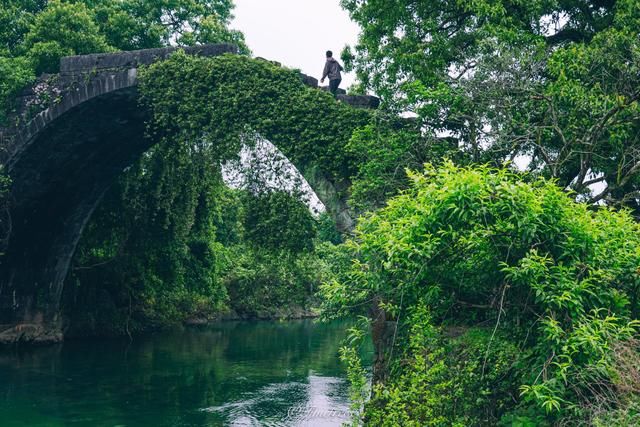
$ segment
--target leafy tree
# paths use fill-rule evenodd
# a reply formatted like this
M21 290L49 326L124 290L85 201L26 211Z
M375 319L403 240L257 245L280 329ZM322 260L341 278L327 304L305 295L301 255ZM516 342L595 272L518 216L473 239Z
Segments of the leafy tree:
M226 300L226 290L220 282L221 244L216 242L216 227L223 204L217 201L216 197L222 184L220 170L212 166L212 161L205 151L193 146L189 148L177 144L163 144L155 147L119 179L119 184L111 190L93 217L82 238L73 261L72 274L65 289L65 308L75 328L81 331L124 333L182 320L190 316L209 316L222 308Z
M315 293L323 281L332 279L332 272L326 259L314 252L304 252L296 254L286 250L263 249L248 241L239 245L226 248L225 252L227 261L221 274L221 280L229 295L228 307L244 318L284 318L308 315L317 305Z
M236 44L243 52L248 53L242 33L227 28L232 18L233 2L229 0L165 0L149 2L142 2L134 0L118 1L97 1L88 0L84 1L95 11L97 22L111 45L121 50L139 49L164 46L169 44L188 45L199 43L215 43L228 42Z
M589 202L619 203L637 208L638 139L640 118L638 98L639 58L638 23L640 11L636 0L575 0L517 2L506 0L461 2L445 0L433 2L401 1L392 5L376 0L344 0L342 4L362 27L362 33L355 50L349 48L343 55L347 65L356 69L362 85L379 93L388 107L396 111L413 111L420 117L423 130L434 137L444 134L456 139L461 151L471 160L499 165L509 161L518 163L520 167L558 180L560 185L573 189Z
M299 198L284 191L273 191L269 192L250 195L246 201L246 208L245 227L248 240L265 249L280 250L285 250L295 253L312 250L316 231L315 221L308 208Z
M242 34L228 29L232 16L233 4L231 0L168 0L149 2L142 2L134 0L115 1L75 0L3 0L0 21L4 24L0 33L0 43L3 49L15 56L24 52L23 44L29 33L33 33L34 25L40 27L40 36L45 36L45 41L49 41L42 30L55 32L57 26L62 31L80 32L84 29L87 33L97 25L97 30L90 34L84 34L86 38L103 37L112 49L123 50L141 49L165 46L171 44L183 45L227 41L237 43L241 49L247 50ZM56 17L63 19L51 28L42 28L45 20ZM90 25L84 28L78 28L79 24ZM53 34L53 40L59 39L58 34ZM49 18L40 18L42 12ZM87 47L83 43L79 47ZM74 53L84 53L80 50Z
M561 46L574 42L589 41L599 32L612 27L616 10L631 6L632 2L603 0L562 0L555 2L536 0L524 3L511 0L462 2L443 0L429 2L402 0L391 5L381 0L343 0L342 5L363 29L354 53L348 50L345 55L350 65L355 67L363 84L374 89L388 101L399 100L404 108L425 101L420 90L437 91L440 84L450 84L482 60L496 53L487 50L486 40L498 39L513 45L525 46L539 41L549 46ZM456 71L452 77L449 73L453 67Z
M43 9L48 1L44 0L1 0L0 5L0 55L5 56L14 56L18 54L25 35L27 33L35 15Z
M58 0L48 2L46 9L36 15L23 43L28 55L34 62L36 74L57 72L60 57L78 54L85 54L97 52L107 52L113 50L103 35L99 33L99 27L94 21L94 15L87 6L81 3L63 3Z
M443 158L456 156L457 148L449 138L436 138L420 134L416 120L398 118L383 114L376 114L374 122L355 131L346 147L347 151L353 156L357 171L352 177L350 204L359 213L382 207L389 198L408 186L409 182L405 169L420 168L426 162L440 162Z

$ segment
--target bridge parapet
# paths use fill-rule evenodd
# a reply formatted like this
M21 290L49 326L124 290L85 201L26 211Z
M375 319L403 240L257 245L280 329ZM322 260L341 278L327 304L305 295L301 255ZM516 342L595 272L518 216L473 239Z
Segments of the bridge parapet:
M172 47L148 49L133 51L128 51L113 53L103 53L65 57L60 60L60 75L101 72L108 70L126 69L137 68L141 65L148 65L158 61L166 59L173 53L179 49L183 49L188 54L204 56L218 56L226 53L237 54L238 50L237 46L230 44L210 44L178 48Z

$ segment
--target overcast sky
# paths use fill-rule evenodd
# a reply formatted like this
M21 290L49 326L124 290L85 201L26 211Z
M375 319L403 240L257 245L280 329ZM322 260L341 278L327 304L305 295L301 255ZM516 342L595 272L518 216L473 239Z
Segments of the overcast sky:
M349 19L348 14L339 6L339 0L235 0L236 7L234 11L235 18L231 26L243 32L253 55L280 62L288 67L301 69L304 73L320 79L325 59L325 50L332 50L337 58L346 44L354 45L360 28ZM348 74L343 76L342 89L353 83L354 77Z

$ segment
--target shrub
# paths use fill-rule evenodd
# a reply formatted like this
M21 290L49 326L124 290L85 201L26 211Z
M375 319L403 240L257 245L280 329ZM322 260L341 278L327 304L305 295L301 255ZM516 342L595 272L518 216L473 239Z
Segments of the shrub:
M613 383L614 348L634 335L637 322L632 319L637 310L640 251L640 229L629 213L604 207L594 210L576 202L553 182L484 166L461 168L446 162L440 169L427 165L423 173L409 173L412 188L389 201L387 206L363 219L358 226L355 239L347 243L355 259L345 280L324 286L325 310L370 313L372 300L378 302L372 313L397 323L396 339L384 355L393 380L405 384L396 400L409 412L402 425L428 417L410 400L429 391L415 387L435 382L444 386L438 394L443 406L429 414L449 414L447 406L456 399L456 390L444 385L450 378L447 368L456 358L449 339L427 348L432 367L416 371L417 351L410 346L415 332L410 314L421 304L425 305L436 329L448 325L490 328L489 340L468 341L484 351L483 367L487 364L489 351L499 345L514 366L523 367L513 379L520 389L509 401L506 388L481 404L485 412L469 403L472 394L463 399L470 408L464 415L476 413L478 420L497 419L511 411L532 408L535 418L541 409L549 420L587 416L585 409L599 390ZM461 393L483 393L482 384L468 384ZM408 365L397 359L408 357ZM415 383L414 376L424 377Z

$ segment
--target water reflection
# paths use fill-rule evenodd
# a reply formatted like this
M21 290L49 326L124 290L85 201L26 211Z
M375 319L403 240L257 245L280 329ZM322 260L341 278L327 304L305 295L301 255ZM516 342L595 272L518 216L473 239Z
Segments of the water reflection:
M320 326L310 321L281 322L238 322L149 336L130 343L126 341L100 341L70 342L60 346L20 352L0 352L0 418L2 426L65 426L69 425L106 426L215 426L220 425L251 426L336 426L345 421L348 408L347 387L337 353L346 328L344 322Z

